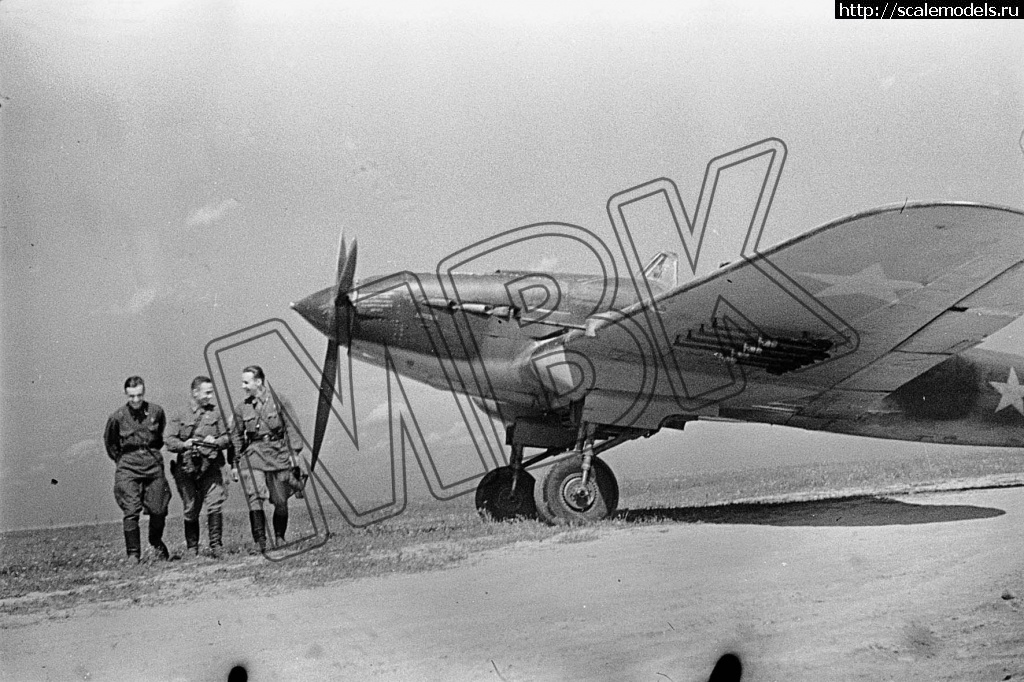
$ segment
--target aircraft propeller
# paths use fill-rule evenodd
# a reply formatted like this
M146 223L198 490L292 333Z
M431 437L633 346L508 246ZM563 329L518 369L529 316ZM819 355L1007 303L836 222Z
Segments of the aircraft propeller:
M350 341L354 316L354 305L349 295L354 279L357 256L357 242L353 240L351 251L347 251L345 239L342 235L339 250L336 280L332 292L334 309L332 317L333 327L332 333L327 335L327 345L320 385L311 456L310 471L314 470L324 438L338 378L338 353L340 344L348 345Z

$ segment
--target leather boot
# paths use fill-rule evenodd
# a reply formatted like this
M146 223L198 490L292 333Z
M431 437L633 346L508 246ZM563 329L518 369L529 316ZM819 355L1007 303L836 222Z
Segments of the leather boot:
M287 509L282 512L275 510L273 517L273 522L276 544L286 544L285 536L289 519Z
M166 517L163 515L150 515L148 534L148 540L156 555L157 559L162 560L170 560L169 550L163 542L162 537L164 530Z
M130 563L138 563L141 558L141 540L140 531L137 519L125 519L123 523L124 527L124 534L127 556Z
M222 512L217 512L208 514L208 532L211 555L215 558L220 558L222 547L223 517Z
M184 520L184 532L186 544L186 556L198 556L200 533L200 525L198 520L188 521L190 520Z
M261 509L249 513L252 536L254 541L262 553L266 551L266 521L264 511Z

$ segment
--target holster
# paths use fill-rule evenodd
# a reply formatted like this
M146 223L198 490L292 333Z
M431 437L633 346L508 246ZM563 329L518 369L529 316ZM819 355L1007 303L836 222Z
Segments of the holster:
M194 475L197 477L202 476L209 469L213 462L213 458L205 456L201 453L192 454L193 461Z
M170 464L171 474L176 480L181 476L188 476L197 478L201 476L208 470L219 453L215 453L213 457L205 456L199 449L194 449L179 454L176 458L171 460Z

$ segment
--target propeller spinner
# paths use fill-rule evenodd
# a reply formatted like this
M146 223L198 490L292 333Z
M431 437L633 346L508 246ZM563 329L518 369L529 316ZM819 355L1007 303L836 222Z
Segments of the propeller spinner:
M292 304L292 308L327 337L327 345L320 385L311 456L310 471L315 470L326 429L337 382L339 344L349 345L354 315L354 306L349 294L353 284L357 257L357 244L354 240L350 251L346 250L346 238L342 237L339 250L336 281L333 287L322 290Z

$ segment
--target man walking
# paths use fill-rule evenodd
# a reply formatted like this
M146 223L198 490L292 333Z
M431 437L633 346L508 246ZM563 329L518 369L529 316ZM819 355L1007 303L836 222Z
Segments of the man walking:
M139 523L140 514L144 509L150 518L148 540L158 558L164 560L171 558L162 539L171 492L164 474L161 450L166 419L162 407L144 400L145 386L142 377L132 376L125 381L124 389L128 402L112 414L105 425L104 440L107 454L116 463L114 493L115 499L123 512L123 526L127 555L130 561L139 562L141 558L141 545Z
M208 536L211 555L218 559L222 548L223 520L222 508L228 496L221 471L226 461L223 452L230 443L229 433L216 408L212 380L205 376L196 376L191 383L191 396L188 408L175 415L166 434L167 449L178 456L171 463L171 470L183 503L184 530L187 554L198 557L200 529L199 515L205 502L207 510ZM233 459L229 450L229 459Z
M274 506L273 525L276 543L284 544L289 517L288 497L300 490L295 472L299 470L298 454L302 447L301 439L288 424L288 407L284 400L274 395L266 385L264 371L257 364L243 368L242 383L246 399L234 407L231 428L231 436L237 457L232 475L241 478L247 496L253 540L262 552L266 550L266 523L263 502L269 499Z

